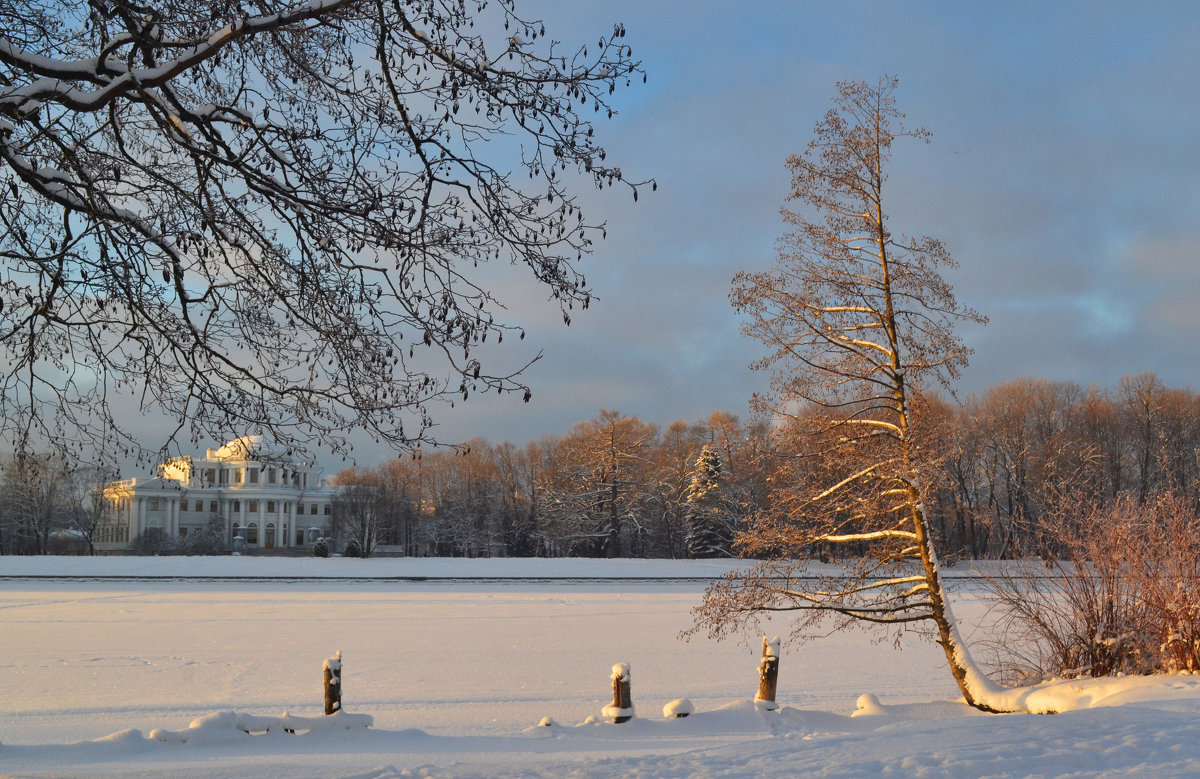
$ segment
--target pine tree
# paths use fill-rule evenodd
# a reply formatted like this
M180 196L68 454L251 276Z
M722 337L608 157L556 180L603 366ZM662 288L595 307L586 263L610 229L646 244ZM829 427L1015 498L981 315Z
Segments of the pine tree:
M723 469L719 454L706 444L697 458L687 493L686 519L688 526L686 542L688 556L693 559L729 556L732 534L722 507L722 487Z

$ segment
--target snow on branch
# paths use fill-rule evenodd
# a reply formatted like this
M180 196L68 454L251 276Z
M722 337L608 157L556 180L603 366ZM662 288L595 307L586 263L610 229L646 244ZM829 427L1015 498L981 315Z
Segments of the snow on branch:
M480 264L510 265L560 305L565 322L592 297L577 263L606 233L605 223L584 217L576 188L654 185L628 178L596 141L595 122L615 114L615 93L645 73L624 40L624 27L572 56L508 2L494 7L370 5L344 0L287 3L269 13L196 2L138 5L123 0L82 8L67 0L48 0L11 17L13 29L0 42L0 257L0 360L32 370L0 375L0 434L59 442L112 454L156 457L159 446L186 445L263 430L296 451L320 443L346 455L354 430L402 450L431 440L434 405L489 391L532 397L520 374L541 355L523 350L521 325L499 318L506 313ZM147 450L123 430L111 405L119 395L127 405L165 413L179 425Z
M752 399L754 409L779 421L781 468L772 478L772 506L755 516L735 542L744 553L773 559L743 577L732 577L711 586L696 613L697 624L718 637L743 626L755 612L800 611L796 636L812 636L832 614L843 628L856 621L892 626L932 620L955 679L970 704L989 708L978 695L988 694L963 645L943 591L925 501L930 491L921 474L936 471L943 453L921 421L923 393L956 377L971 351L952 332L957 321L984 322L977 313L958 304L938 269L955 265L942 243L932 238L894 240L884 201L887 162L895 139L928 137L926 130L906 128L895 101L896 77L884 75L875 82L839 82L833 106L817 124L807 150L788 158L794 207L782 211L788 231L779 242L778 262L772 270L737 274L730 299L743 318L742 331L766 345L769 354L751 366L771 373L771 390ZM793 586L793 575L807 555L826 559L844 545L858 545L845 575L824 577L814 586ZM920 575L887 576L888 571L919 567Z

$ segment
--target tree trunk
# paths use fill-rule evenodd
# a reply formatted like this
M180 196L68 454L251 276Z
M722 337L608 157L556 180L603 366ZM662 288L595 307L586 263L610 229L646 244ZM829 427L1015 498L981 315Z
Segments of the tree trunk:
M938 643L942 646L954 679L967 704L982 711L993 713L1005 713L1021 710L1013 707L1001 706L996 700L1000 689L976 667L957 629L957 625L941 584L937 558L927 531L923 507L918 502L913 506L912 517L931 605L932 617L938 631Z

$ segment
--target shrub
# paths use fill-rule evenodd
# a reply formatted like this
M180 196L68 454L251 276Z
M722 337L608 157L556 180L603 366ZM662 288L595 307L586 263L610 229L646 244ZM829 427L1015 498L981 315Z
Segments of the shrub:
M1112 506L1083 510L1078 520L1065 521L1060 513L1043 543L1044 548L1062 550L1042 563L1019 565L991 581L998 600L997 640L995 645L1000 673L1008 678L1058 676L1098 676L1200 670L1200 521L1192 504L1175 494L1144 503L1122 498Z
M330 552L328 539L324 538L319 538L314 544L312 552L313 556L316 557L328 558L330 556Z
M185 555L216 555L223 554L226 549L224 541L224 523L220 517L215 516L210 518L204 527L196 530L181 540L178 545L178 552Z
M347 542L343 555L347 557L359 558L363 557L362 550L358 541L353 539Z
M149 527L133 539L130 545L130 550L136 555L156 555L173 550L170 540L161 528Z

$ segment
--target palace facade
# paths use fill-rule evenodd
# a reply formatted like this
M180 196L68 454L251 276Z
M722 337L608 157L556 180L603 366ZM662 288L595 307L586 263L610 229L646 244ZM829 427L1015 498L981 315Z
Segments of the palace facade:
M122 551L149 528L158 528L169 541L184 542L190 534L202 533L212 523L219 523L225 545L231 549L243 546L248 550L283 550L307 546L319 537L330 535L335 490L325 486L316 463L295 460L282 448L262 436L244 436L206 453L204 458L177 457L160 464L156 478L115 481L98 486L106 498L106 513L97 534L97 551Z

